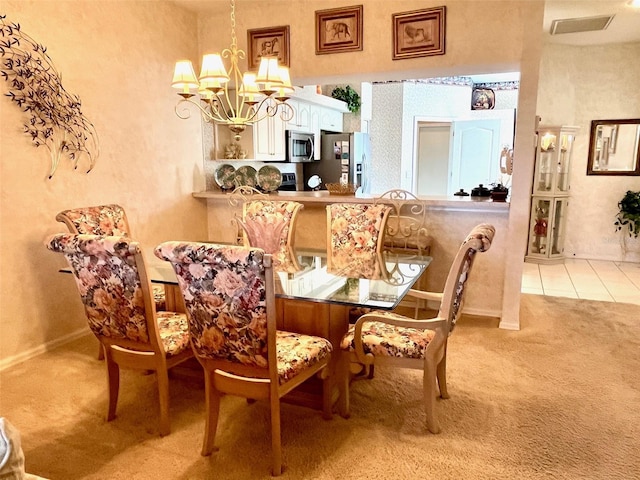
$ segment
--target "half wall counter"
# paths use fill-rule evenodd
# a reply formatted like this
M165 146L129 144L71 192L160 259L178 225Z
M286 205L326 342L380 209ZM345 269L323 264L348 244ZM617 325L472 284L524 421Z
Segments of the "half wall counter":
M482 223L490 223L497 229L491 249L485 254L477 257L472 280L466 297L464 311L470 314L501 318L502 305L509 213L509 203L466 197L446 197L426 196L419 198L424 204L427 211L425 225L433 239L431 247L432 262L425 274L426 288L432 291L442 291L448 271L460 244L475 225ZM297 247L316 249L326 249L326 205L334 203L373 203L378 196L330 195L328 191L305 192L290 192L280 191L267 194L268 200L285 201L296 201L305 205L298 217L294 240ZM242 202L233 201L232 194L216 191L193 192L193 197L207 201L208 241L231 243L236 241L237 230L231 219L242 216Z

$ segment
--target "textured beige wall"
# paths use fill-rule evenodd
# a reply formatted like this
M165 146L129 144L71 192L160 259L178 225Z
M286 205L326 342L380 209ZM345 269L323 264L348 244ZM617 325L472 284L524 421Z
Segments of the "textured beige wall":
M346 76L367 81L412 78L425 75L434 76L482 72L499 67L510 71L519 70L523 40L530 25L541 20L536 18L544 3L540 0L505 1L451 0L363 0L354 4L363 4L363 51L320 55L315 55L315 11L353 5L341 0L242 0L236 4L236 31L239 48L247 48L246 30L269 26L290 25L291 53L291 75L294 84L318 84L343 83ZM446 5L446 55L392 61L392 13ZM200 41L201 53L217 51L230 45L230 28L229 9L225 6L209 16L200 18Z
M533 144L544 2L540 0L486 1L439 0L435 1L363 0L363 51L328 55L315 55L315 18L312 11L349 5L342 1L307 0L303 3L295 0L274 0L267 2L245 0L236 6L236 25L239 47L246 48L246 29L290 24L291 44L291 73L294 84L326 84L359 81L370 81L513 71L521 71L521 78L516 135L513 186L507 231L503 233L507 240L496 258L497 268L503 272L501 285L492 285L487 293L502 299L501 327L519 329L519 302L522 267L527 238L531 181L534 161ZM441 5L447 6L446 55L392 61L391 14ZM227 47L229 35L228 12L221 9L216 13L199 19L201 54Z
M546 45L543 51L537 112L542 118L542 123L549 125L576 125L581 128L574 145L570 178L571 196L567 216L565 254L570 257L613 260L640 261L640 239L626 237L615 230L613 222L618 209L617 204L627 190L640 191L640 177L618 176L586 176L586 170L590 132L590 121L598 119L640 118L640 42L599 46L580 46ZM626 241L626 253L620 243Z
M0 12L7 15L7 20L20 23L23 31L48 48L48 53L61 74L65 88L81 98L83 112L95 125L101 144L101 155L94 170L88 175L71 169L69 162L62 161L53 179L47 180L49 157L45 148L35 148L21 129L26 116L3 95L0 100L0 136L1 185L0 224L2 260L0 267L0 367L81 331L87 331L85 318L72 277L57 273L65 259L44 249L43 240L48 234L67 230L53 218L61 209L105 203L119 203L126 209L134 236L142 242L148 255L157 243L171 239L202 239L206 233L206 206L191 197L191 191L203 189L200 121L180 121L173 112L176 96L170 87L173 64L178 57L197 55L196 16L169 4L128 1L54 1L3 0ZM3 94L7 91L4 82L0 82Z
M169 85L175 59L197 57L199 53L229 46L230 26L226 1L218 14L201 18L164 1L63 1L3 0L2 13L21 24L25 31L48 48L68 90L81 96L84 113L95 125L100 136L102 154L94 171L88 177L72 170L63 162L53 180L45 180L49 162L45 151L33 147L21 130L22 114L5 98L0 102L2 199L0 217L2 256L1 275L0 366L82 330L85 322L71 279L55 272L64 262L41 247L44 236L64 229L54 221L55 212L73 206L115 202L125 206L135 236L150 250L158 242L173 238L204 238L206 230L205 202L191 199L190 191L204 189L200 122L178 120L173 113L174 95ZM539 1L434 1L364 0L364 51L315 56L315 10L348 5L341 1L243 0L237 4L236 31L240 48L246 46L246 29L290 24L292 76L295 84L335 83L357 79L380 80L520 70L522 77L518 124L523 146L531 140L539 58L535 45L539 40L543 3ZM396 61L391 60L391 13L447 4L447 55ZM514 258L522 258L529 202L515 195L510 209L507 243ZM516 171L513 182L526 190L531 178L532 150L516 147ZM517 326L519 296L509 294L509 303L507 325ZM518 286L522 265L509 264L504 283Z

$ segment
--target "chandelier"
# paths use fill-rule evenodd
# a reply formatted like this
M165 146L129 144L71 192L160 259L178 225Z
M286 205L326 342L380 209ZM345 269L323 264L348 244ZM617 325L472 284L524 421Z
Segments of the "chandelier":
M283 121L288 121L294 116L293 108L285 102L289 99L289 94L294 91L290 80L289 69L278 64L277 57L262 57L257 72L247 72L243 74L238 67L238 61L246 58L246 52L238 48L235 30L235 0L231 0L231 46L220 53L203 55L200 76L196 77L191 61L183 60L176 62L172 84L181 98L175 108L176 115L183 119L190 118L190 112L184 103L188 103L197 107L205 121L225 125L235 134L235 140L240 141L240 135L248 125L252 125L268 117L275 117L278 113ZM228 72L222 59L228 59L230 64Z

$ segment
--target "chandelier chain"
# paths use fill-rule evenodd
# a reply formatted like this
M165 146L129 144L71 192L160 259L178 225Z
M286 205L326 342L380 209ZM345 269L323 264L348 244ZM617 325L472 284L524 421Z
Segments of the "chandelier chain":
M238 48L237 47L237 42L235 28L235 0L231 0L230 2L231 6L231 36L232 40L231 43L232 49Z

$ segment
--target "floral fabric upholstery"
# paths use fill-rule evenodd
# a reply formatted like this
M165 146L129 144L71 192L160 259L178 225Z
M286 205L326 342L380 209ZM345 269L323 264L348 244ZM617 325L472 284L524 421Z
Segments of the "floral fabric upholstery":
M466 237L462 244L461 249L466 248L465 254L459 274L449 320L450 324L450 332L453 330L460 315L462 308L465 288L469 273L474 261L477 252L486 252L490 247L495 233L495 229L492 225L486 224L480 224Z
M57 220L67 225L71 233L111 236L116 236L131 237L125 212L121 206L114 204L94 206L72 209L62 211L56 217ZM164 286L160 285L153 285L153 294L156 307L158 311L166 309L166 299Z
M143 292L135 254L140 253L139 244L125 237L66 234L58 234L49 238L45 245L52 251L64 254L72 270L83 303L90 328L95 335L118 339L125 339L146 344L150 343ZM188 326L185 315L172 312L162 312L157 314L159 332L167 354L172 355L179 353L189 347Z
M75 228L74 233L113 236L120 236L129 237L130 233L127 226L126 216L123 208L118 205L112 204L110 205L105 205L73 209L63 211L58 214L58 221L64 221L63 216L72 223Z
M365 353L370 353L376 356L401 357L418 359L423 358L427 347L435 335L435 331L401 327L376 321L364 322L362 330L363 348ZM340 346L342 350L355 351L354 338L355 325L351 325L349 330L342 340ZM401 318L405 317L391 313L376 312L380 315Z
M328 252L330 269L336 272L349 269L353 272L352 278L371 278L375 275L379 275L379 264L375 255L380 249L382 238L383 222L390 209L387 205L353 204L332 204L327 207L329 214L329 239Z
M186 314L168 311L161 311L156 313L159 333L164 350L168 356L176 355L190 348L189 338L188 323Z
M329 357L332 350L332 344L325 338L283 331L276 331L276 337L277 359L277 368L280 385L293 378L300 372Z
M185 242L166 242L155 248L155 255L172 263L182 291L188 313L193 348L198 356L268 369L267 319L264 256L263 250L244 247ZM322 360L330 355L331 344L322 338L286 332L276 332L278 372L280 382L290 379L299 371Z
M164 285L152 284L152 292L156 309L156 311L162 311L166 310L166 296L165 289Z
M291 264L287 247L291 247L293 234L291 227L298 212L303 206L299 202L282 201L254 200L247 202L244 206L244 217L240 224L245 232L250 246L261 248L267 253L273 254L274 268L282 264L286 266Z

